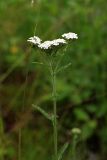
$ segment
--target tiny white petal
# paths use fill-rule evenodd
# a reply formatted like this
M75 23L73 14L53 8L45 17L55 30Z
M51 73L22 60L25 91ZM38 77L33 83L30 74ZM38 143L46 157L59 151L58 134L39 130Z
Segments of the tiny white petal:
M33 43L33 44L37 44L34 39L29 39L26 41Z
M66 33L62 35L62 37L69 40L70 39L78 39L78 35L76 33L68 32L70 33Z

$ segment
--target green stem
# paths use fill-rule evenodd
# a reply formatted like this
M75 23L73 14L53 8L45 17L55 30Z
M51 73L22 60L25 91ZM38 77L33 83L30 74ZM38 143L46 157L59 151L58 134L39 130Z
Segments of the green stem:
M54 117L53 127L54 133L54 160L57 160L57 154L58 156L57 149L58 151L57 147L58 149L57 145L58 147L57 136L57 111L56 98L56 73L55 75L54 70L52 74L52 79L53 93L53 103Z
M72 160L76 160L76 150L77 142L77 138L78 138L76 134L74 135L72 136L74 136L72 140L71 148L70 149L69 156L67 157L72 157Z

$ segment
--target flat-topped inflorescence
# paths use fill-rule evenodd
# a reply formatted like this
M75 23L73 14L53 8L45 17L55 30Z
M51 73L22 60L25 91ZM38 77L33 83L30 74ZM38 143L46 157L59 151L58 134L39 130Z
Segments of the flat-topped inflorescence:
M30 37L27 41L34 45L38 45L36 46L40 45L42 40L38 37L36 36L32 37Z
M78 39L78 35L76 33L68 32L70 33L66 33L62 35L62 37L68 40L73 39Z
M46 50L51 48L52 44L52 41L45 41L37 46L41 49L42 49Z
M62 39L56 39L49 41L45 41L39 45L38 44L38 48L39 48L43 51L48 52L52 53L50 52L55 52L55 54L58 50L59 49L67 43L66 40Z
M64 38L53 39L55 40L49 40L42 42L42 40L38 37L37 36L31 37L26 41L31 42L29 43L33 44L34 47L36 47L41 50L50 53L48 52L52 53L50 52L55 52L56 53L61 47L66 45L68 41L67 40L75 39L79 39L78 38L77 34L70 32L68 33L66 33L61 36Z
M64 39L57 39L50 41L46 41L42 43L38 46L40 49L48 50L49 49L54 49L56 45L57 46L61 46L67 43L66 42Z
M51 45L56 46L63 45L67 43L64 39L59 39L61 38L57 39L56 39L52 41L53 44Z

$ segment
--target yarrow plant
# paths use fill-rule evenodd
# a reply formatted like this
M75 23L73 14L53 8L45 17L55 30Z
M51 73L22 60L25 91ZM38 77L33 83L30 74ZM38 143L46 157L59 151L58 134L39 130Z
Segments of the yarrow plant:
M68 143L68 142L64 144L60 151L58 151L58 136L57 127L58 129L57 120L57 100L56 83L56 76L58 72L64 69L65 69L71 65L71 63L68 64L64 66L60 67L60 64L62 59L65 54L65 48L67 47L68 43L71 43L73 39L78 39L78 35L74 33L70 32L62 35L62 38L55 39L53 40L49 40L42 42L42 41L39 37L35 36L31 37L27 40L32 46L40 50L41 54L43 57L43 62L38 64L41 64L46 65L48 68L49 69L52 82L52 92L53 108L53 112L51 115L44 110L40 107L36 105L33 104L33 108L34 107L41 113L49 120L52 122L53 127L53 131L54 149L54 160L61 160L63 155L69 144ZM60 55L62 55L58 58L57 56L57 52ZM61 54L60 53L61 50Z

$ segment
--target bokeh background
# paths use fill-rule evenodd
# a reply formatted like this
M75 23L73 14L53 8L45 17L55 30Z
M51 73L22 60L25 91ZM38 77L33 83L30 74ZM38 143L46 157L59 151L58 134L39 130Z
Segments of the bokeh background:
M38 61L38 55L36 50L31 49L27 41L28 38L34 35L40 36L44 40L51 39L60 37L64 33L71 31L77 33L80 38L76 41L71 43L71 46L63 60L63 64L70 62L72 62L72 66L58 75L57 80L58 104L59 138L59 146L60 146L67 141L72 144L71 128L76 127L80 128L82 132L79 143L77 157L78 155L80 160L85 160L90 158L92 160L106 160L107 154L107 13L106 15L107 7L106 0L34 0L34 4L29 0L0 0L0 160L17 160L21 149L21 159L24 160L28 159L31 160L37 159L42 160L50 160L53 152L53 148L52 125L43 116L32 108L32 104L38 104L49 112L52 112L52 103L50 99L51 91L51 86L49 74L43 66L37 65L31 62ZM70 154L64 158L67 160L71 159ZM69 151L71 150L71 145L70 144Z

